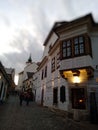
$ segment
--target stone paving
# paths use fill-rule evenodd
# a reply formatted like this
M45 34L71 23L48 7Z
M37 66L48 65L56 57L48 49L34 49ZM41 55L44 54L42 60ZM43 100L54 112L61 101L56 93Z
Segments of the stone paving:
M10 97L6 104L0 105L0 130L87 130L89 127L89 130L97 130L98 128L98 126L94 125L91 125L78 122L75 122L72 120L59 115L52 111L48 108L39 106L33 102L30 102L29 106L26 106L26 104L24 101L22 106L19 105L19 100L18 96L10 96Z

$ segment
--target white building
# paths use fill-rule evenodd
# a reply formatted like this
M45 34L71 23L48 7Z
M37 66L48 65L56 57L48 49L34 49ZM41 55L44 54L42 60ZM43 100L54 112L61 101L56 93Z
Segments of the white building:
M33 76L33 88L35 92L35 101L40 104L41 104L41 93L40 80L40 75L39 71L36 71Z
M32 82L33 78L33 74L37 71L37 67L38 67L37 63L33 62L32 63L31 55L26 63L26 66L25 66L23 71L19 73L18 87L18 89L26 90L33 87L33 83Z
M23 84L23 71L19 73L18 76L19 76L18 80L18 84L16 90L18 91L22 90Z
M98 24L94 22L94 21L91 14L85 16L75 20L68 22L56 22L49 34L44 44L44 47L43 58L38 68L40 81L38 86L40 86L38 89L39 93L36 93L36 96L41 98L39 102L45 106L49 106L54 107L65 110L70 113L74 113L74 118L76 118L76 113L78 116L77 118L85 118L89 115L90 115L92 120L96 121L97 116L98 104L98 55L97 51L98 45ZM36 102L37 100L39 98L36 98Z

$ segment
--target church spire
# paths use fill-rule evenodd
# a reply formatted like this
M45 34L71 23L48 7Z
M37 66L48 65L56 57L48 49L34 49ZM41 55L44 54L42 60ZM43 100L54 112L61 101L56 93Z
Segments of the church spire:
M27 65L32 63L31 52L27 62L26 63Z
M28 62L32 63L31 53L28 60Z

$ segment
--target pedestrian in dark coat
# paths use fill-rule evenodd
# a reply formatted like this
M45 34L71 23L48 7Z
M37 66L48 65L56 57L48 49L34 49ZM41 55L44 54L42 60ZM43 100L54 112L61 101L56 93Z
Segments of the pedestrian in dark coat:
M24 93L22 92L21 91L19 95L20 103L20 107L22 104L23 99L24 101Z

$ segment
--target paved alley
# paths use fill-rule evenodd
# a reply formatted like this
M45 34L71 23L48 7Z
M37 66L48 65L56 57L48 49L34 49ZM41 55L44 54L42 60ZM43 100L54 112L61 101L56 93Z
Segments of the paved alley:
M35 104L36 103L30 102L29 106L26 106L26 104L24 101L22 106L19 105L19 100L17 96L10 96L9 100L5 105L4 103L1 107L0 105L0 130L61 130L59 129L64 130L64 129L65 128L60 126L64 126L64 121L59 118L61 117L56 117L56 119L54 114L55 113L53 113L46 108L40 107Z
M30 102L29 106L26 106L26 104L24 101L22 106L19 105L19 101L18 96L10 96L10 97L7 103L2 105L0 105L0 130L81 130L85 128L86 129L85 125L77 124L79 123L74 123L74 122L70 120L70 121L67 120L63 117L59 116L53 112L49 109L44 107L39 106L32 102Z

